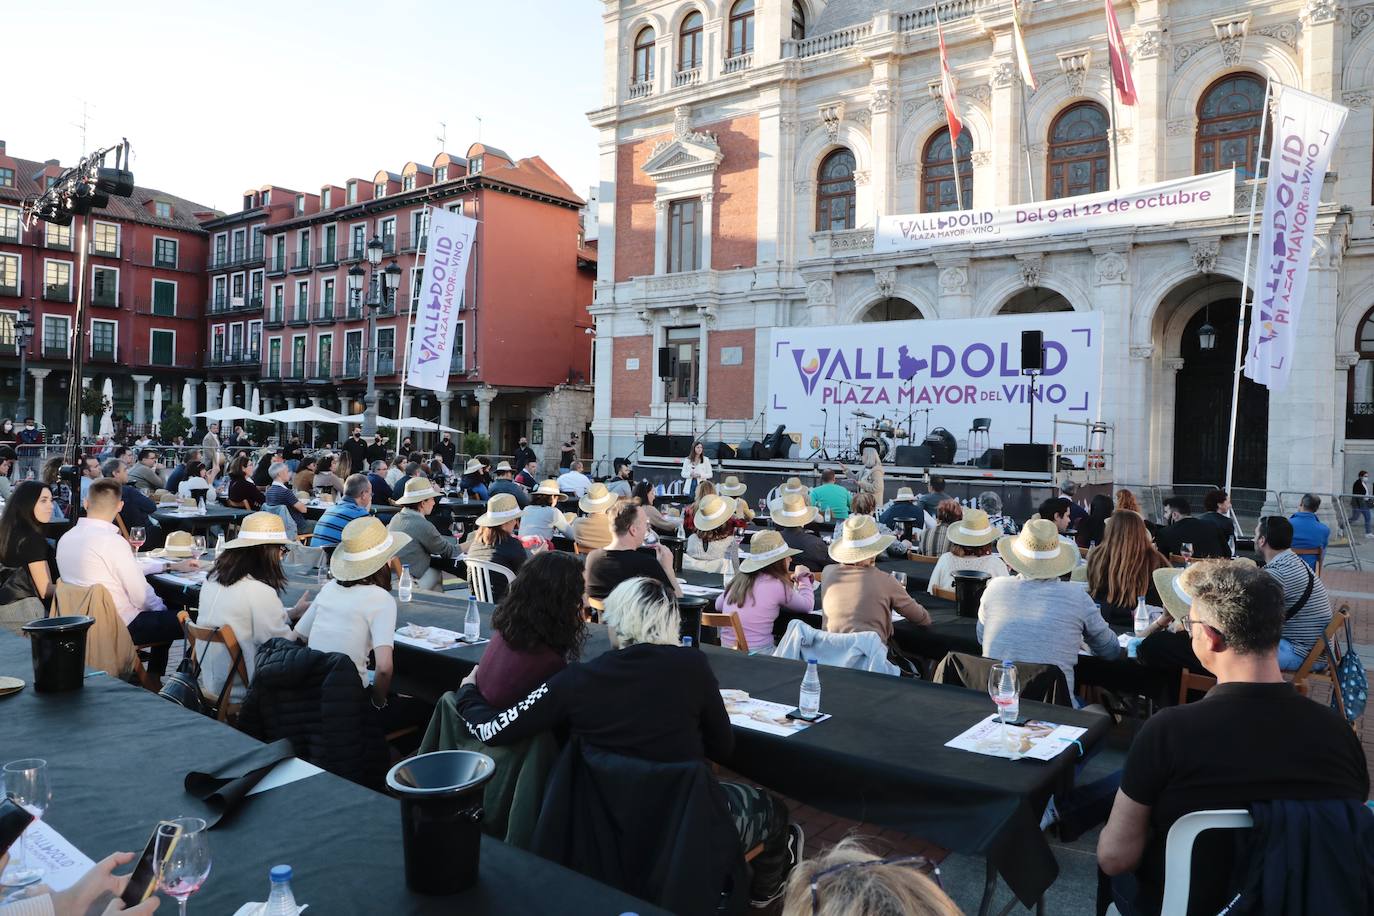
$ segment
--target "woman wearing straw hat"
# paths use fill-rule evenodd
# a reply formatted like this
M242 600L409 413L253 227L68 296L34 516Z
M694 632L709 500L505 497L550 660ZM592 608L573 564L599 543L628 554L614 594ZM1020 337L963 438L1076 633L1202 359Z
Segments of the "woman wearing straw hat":
M399 532L390 532L379 519L370 516L357 519L346 525L330 562L331 581L323 587L296 627L297 634L306 639L310 648L323 652L341 652L353 659L363 686L368 684L367 660L370 652L375 656L375 677L371 685L372 703L378 709L385 708L394 671L393 649L397 610L396 602L391 594L392 558L409 543L409 536Z
M539 538L551 547L555 532L569 539L573 538L573 528L563 513L556 508L562 496L556 480L549 479L540 482L530 495L530 505L523 510L518 530L522 542L527 538Z
M976 630L986 657L1058 665L1064 673L1071 693L1074 687L1074 670L1080 645L1086 641L1094 654L1109 659L1121 652L1117 638L1082 585L1060 579L1075 569L1080 557L1076 546L1060 537L1055 522L1044 519L1031 519L1017 536L1003 536L997 543L998 552L1009 567L1020 575L991 579L983 593Z
M895 540L894 536L881 534L872 516L854 515L844 521L830 547L830 554L836 563L822 571L822 603L826 630L833 633L876 632L887 645L893 633L891 616L894 612L918 625L930 625L930 615L893 577L876 568L875 561Z
M815 581L808 567L792 565L793 559L801 551L788 547L778 531L769 530L757 533L750 542L750 554L742 563L723 594L716 598L716 610L726 613L738 612L751 654L760 653L770 654L775 644L773 626L782 609L808 614L814 610ZM720 634L722 645L735 647L735 636L733 630L721 629Z
M717 494L734 500L735 506L733 525L737 528L744 528L754 518L755 514L744 497L748 487L734 475L729 475L717 488Z
M474 457L468 461L461 478L460 489L469 495L485 502L489 499L489 492L485 484L484 466L480 460Z
M528 552L515 534L523 512L514 498L508 494L498 494L487 501L487 512L477 518L476 523L478 530L466 554L467 559L491 562L517 573L528 556ZM505 577L493 576L492 583L494 600L499 602L504 595L507 585Z
M801 564L812 570L820 570L834 562L831 558L827 544L813 531L808 528L817 518L818 509L808 504L805 493L791 493L770 506L770 518L774 526L779 529L786 544L791 548L798 550Z
M457 545L455 541L442 535L428 517L432 513L437 501L442 495L427 479L417 477L408 479L402 495L392 501L402 509L393 516L388 525L389 531L405 533L411 541L398 555L398 561L410 569L416 588L429 591L442 591L443 567L433 565L433 557L451 561L457 553Z
M283 551L290 547L283 520L273 513L256 512L243 519L237 538L224 544L201 590L197 623L210 627L229 626L237 638L250 682L254 676L257 648L268 640L277 637L294 638L290 621L299 619L311 604L308 591L288 612L279 597L288 584L281 562ZM218 697L232 668L232 662L223 644L210 643L201 661L200 682L203 693ZM236 684L229 699L233 703L242 702L244 690L241 684Z
M1009 576L1007 565L994 552L994 545L1003 534L1001 530L992 525L987 514L979 509L964 510L963 519L950 525L947 538L951 548L942 555L932 571L927 591L933 595L936 588L953 589L953 572L963 570L978 570L988 573L990 577Z
M618 497L608 489L604 483L596 482L591 485L579 501L579 507L585 515L572 522L573 537L576 545L584 551L604 548L610 545L614 537L611 520L611 515L618 501Z
M694 502L685 508L683 514L683 530L687 535L695 530L693 520L699 504L708 496L717 495L715 486L710 480L700 482L697 487Z
M730 545L734 543L734 526L730 523L734 514L734 500L710 494L697 504L697 510L694 516L694 532L689 536L684 551L683 568L714 573L724 573L730 566L728 555Z

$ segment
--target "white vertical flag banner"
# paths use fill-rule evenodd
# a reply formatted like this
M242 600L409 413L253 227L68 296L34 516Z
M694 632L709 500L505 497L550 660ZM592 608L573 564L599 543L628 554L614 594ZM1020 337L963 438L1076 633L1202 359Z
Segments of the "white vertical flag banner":
M1271 129L1272 137L1264 208L1257 249L1255 273L1251 284L1253 305L1244 375L1274 390L1283 390L1289 379L1310 261L1313 252L1316 216L1328 163L1349 109L1287 86L1280 93Z
M443 209L433 209L431 213L425 251L425 262L415 324L410 342L409 363L406 385L441 392L448 388L456 321L461 307L470 255L478 223L475 219Z
M1019 16L1019 8L1017 0L1012 0L1011 6L1013 30L1013 43L1020 72L1021 78L1026 87L1033 91L1038 88L1030 63Z

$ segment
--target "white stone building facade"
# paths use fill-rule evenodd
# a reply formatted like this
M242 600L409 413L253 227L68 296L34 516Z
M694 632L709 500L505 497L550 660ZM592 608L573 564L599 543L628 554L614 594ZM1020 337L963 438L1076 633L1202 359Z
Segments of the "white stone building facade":
M1106 331L1102 419L1116 425L1114 477L1118 482L1222 482L1236 324L1264 80L1297 87L1352 108L1325 186L1291 384L1273 394L1246 384L1242 391L1236 485L1343 493L1356 468L1374 462L1374 303L1374 104L1374 4L1342 5L1330 0L1236 4L1229 13L1196 0L1117 3L1139 98L1136 106L1112 105L1103 5L1095 0L1023 0L1021 16L1038 89L1021 85L1014 57L1010 0L948 0L939 7L967 136L959 151L974 206L1012 205L1061 193L1122 188L1237 165L1236 216L1231 219L880 255L871 250L876 216L953 206L942 108L933 5L873 0L605 0L605 104L589 116L600 132L599 271L592 313L597 327L594 431L598 454L627 455L639 438L663 425L729 442L761 435L768 388L764 353L770 327L914 318L975 318L1038 310L1101 310ZM655 356L671 345L674 380L658 382ZM1197 331L1206 322L1218 330L1216 349L1201 351Z

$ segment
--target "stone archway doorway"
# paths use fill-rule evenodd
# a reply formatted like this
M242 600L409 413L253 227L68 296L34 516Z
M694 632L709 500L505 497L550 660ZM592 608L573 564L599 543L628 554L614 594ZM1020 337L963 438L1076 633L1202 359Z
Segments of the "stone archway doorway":
M1065 297L1055 290L1041 287L1025 289L1011 297L998 310L997 315L1007 315L1073 311L1073 307Z
M864 322L873 322L915 320L924 318L919 308L908 300L896 297L889 297L875 303L866 310L860 320Z

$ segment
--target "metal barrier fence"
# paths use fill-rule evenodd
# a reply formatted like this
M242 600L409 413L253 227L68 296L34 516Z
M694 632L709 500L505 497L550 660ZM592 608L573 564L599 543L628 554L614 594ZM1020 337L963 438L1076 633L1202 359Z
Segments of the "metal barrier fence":
M1331 529L1326 551L1322 561L1324 566L1350 566L1357 570L1361 569L1361 562L1355 547L1355 541L1350 522L1353 494L1312 493L1322 501L1314 513L1320 521ZM1278 502L1281 514L1288 516L1302 509L1301 500L1307 494L1285 491L1278 494Z

